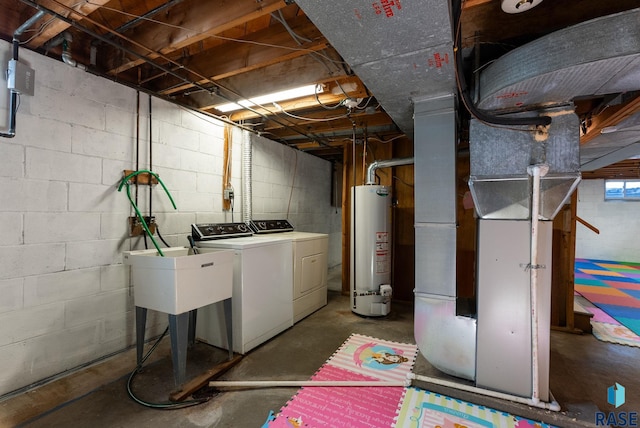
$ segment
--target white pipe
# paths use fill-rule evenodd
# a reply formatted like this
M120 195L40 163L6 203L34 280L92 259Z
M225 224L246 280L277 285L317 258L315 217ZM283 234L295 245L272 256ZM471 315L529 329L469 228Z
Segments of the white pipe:
M246 223L252 220L252 146L251 137L247 132L243 132L242 149L242 187L243 185L242 199L243 203L242 208L242 220Z
M538 244L540 197L540 180L548 171L548 166L544 165L533 165L528 168L528 173L533 176L532 202L531 205L531 236L530 273L530 293L531 315L532 364L532 395L531 399L534 403L539 401L539 372L538 331L537 297L538 281L538 277L537 272L539 267L538 258Z
M403 387L410 386L410 382L408 379L404 381L319 381L307 380L303 381L295 380L273 381L213 381L209 382L209 387L298 387Z
M410 380L416 380L451 388L491 397L515 402L535 407L553 411L560 411L561 408L550 392L551 402L534 401L533 399L522 397L491 390L476 387L468 385L460 384L442 379L408 373L406 377Z

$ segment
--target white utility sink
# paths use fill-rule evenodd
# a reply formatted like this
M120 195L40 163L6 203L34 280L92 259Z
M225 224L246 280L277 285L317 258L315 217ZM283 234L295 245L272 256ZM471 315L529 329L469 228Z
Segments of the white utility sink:
M234 252L230 250L217 250L200 254L192 254L188 247L171 247L162 249L164 257L160 256L156 249L123 252L124 263L132 266L135 306L151 309L175 315L184 313L232 297L233 263Z

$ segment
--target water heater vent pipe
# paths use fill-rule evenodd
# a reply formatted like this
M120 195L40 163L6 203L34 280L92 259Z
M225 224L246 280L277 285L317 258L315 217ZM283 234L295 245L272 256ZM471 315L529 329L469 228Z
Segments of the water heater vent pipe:
M409 157L407 158L400 158L385 160L378 160L374 161L368 166L367 171L367 176L366 185L375 185L376 183L375 171L380 168L385 168L389 167L406 165L415 163L413 157Z

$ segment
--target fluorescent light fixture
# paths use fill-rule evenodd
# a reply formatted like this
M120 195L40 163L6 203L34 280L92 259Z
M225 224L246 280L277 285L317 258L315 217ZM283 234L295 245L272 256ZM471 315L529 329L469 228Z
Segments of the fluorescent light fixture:
M257 105L261 105L303 97L323 92L323 86L313 84L273 93L239 101L238 103L229 103L215 106L216 109L224 113L251 107Z

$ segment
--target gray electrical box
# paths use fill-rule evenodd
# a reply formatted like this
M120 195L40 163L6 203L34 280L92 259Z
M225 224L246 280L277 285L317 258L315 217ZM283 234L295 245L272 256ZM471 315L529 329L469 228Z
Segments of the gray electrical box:
M18 60L13 59L8 61L7 80L7 86L9 90L25 95L34 96L35 70L19 62Z

